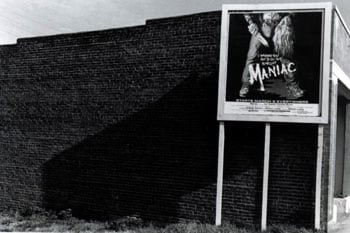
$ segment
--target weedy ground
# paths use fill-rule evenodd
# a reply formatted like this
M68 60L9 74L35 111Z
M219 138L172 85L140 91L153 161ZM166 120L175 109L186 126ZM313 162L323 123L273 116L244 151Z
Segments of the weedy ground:
M27 212L19 212L7 211L0 214L0 232L4 232L19 231L24 232L28 231L35 232L106 232L110 233L114 232L123 233L260 233L259 230L243 228L239 228L231 224L224 224L219 227L208 224L195 223L193 222L172 224L161 226L155 224L143 222L140 218L134 217L126 217L122 219L110 222L89 221L76 218L71 215L71 211L69 209L58 213L50 213L42 211ZM297 228L293 226L277 225L269 228L266 233L315 233L315 231L309 230L302 228Z

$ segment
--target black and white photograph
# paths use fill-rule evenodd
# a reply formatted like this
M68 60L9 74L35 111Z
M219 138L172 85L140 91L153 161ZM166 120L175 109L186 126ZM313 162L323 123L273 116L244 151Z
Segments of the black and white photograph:
M350 13L350 1L342 0L122 0L0 0L0 232L145 233L350 233Z

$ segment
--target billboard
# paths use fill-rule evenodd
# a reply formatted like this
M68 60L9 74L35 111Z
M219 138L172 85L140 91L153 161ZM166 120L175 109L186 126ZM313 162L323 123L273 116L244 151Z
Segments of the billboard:
M331 20L332 3L320 3L304 4L273 4L251 5L224 5L222 13L219 84L218 113L218 120L259 121L274 122L328 123L328 105L330 66Z

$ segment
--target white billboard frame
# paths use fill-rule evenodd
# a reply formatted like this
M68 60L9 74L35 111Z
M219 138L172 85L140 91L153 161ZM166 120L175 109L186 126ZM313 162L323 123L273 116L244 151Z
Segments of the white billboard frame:
M309 3L287 4L235 4L223 5L222 10L221 40L220 49L219 85L218 96L218 106L217 119L220 121L245 121L268 122L279 122L304 123L327 124L329 116L329 83L331 75L330 65L331 61L331 33L333 4L330 2L326 2L322 3ZM318 111L317 115L307 116L309 115L299 115L295 113L288 114L288 113L281 114L277 113L264 113L256 114L243 112L231 113L224 110L240 102L226 101L228 53L230 13L235 12L250 11L289 11L302 12L323 11L323 22L321 46L320 83L320 91L319 96ZM308 107L309 103L304 106ZM266 105L270 103L262 103Z

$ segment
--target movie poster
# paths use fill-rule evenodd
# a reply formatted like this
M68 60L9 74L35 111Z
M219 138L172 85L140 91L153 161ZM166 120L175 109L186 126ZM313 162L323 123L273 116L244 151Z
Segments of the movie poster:
M225 79L224 86L220 85L225 91L219 89L219 94L225 93L222 109L224 115L288 116L301 117L321 117L322 107L321 103L324 97L324 69L325 16L325 9L295 9L285 10L268 9L264 10L229 10L227 15L226 34L227 39L225 49L225 72L220 72L226 76L219 79Z

